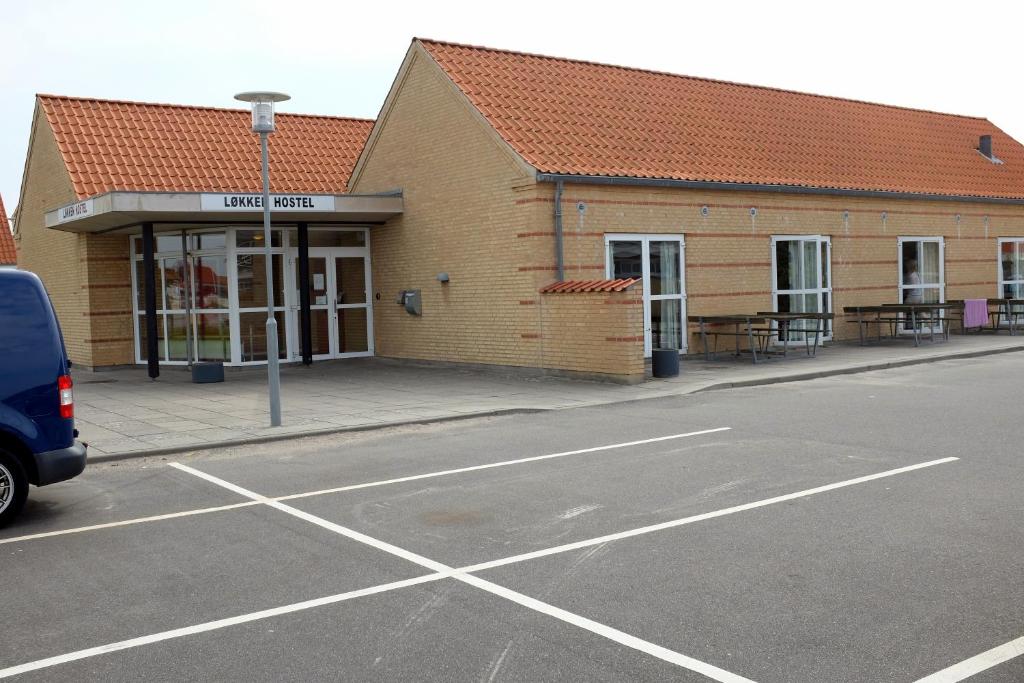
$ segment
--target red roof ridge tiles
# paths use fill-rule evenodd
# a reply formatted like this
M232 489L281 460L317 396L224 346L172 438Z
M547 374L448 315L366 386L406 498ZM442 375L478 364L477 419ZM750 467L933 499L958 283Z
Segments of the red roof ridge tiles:
M153 102L123 99L64 95L45 93L37 93L36 97L40 99L53 100L63 100L77 102L92 102L104 104L135 105L142 107L163 107L204 111L239 112L250 113L249 109L238 107L227 107L161 102ZM358 117L275 111L275 117L302 117L306 118L364 122L374 123L374 118Z
M553 56L548 54L497 48L479 45L417 37L413 39L426 45L430 44L483 51L495 53L567 63L620 70L717 84L819 98L880 107L982 121L988 121L987 117L953 113L901 105L896 105L874 101L771 86L767 86L725 79L697 76L641 67L614 64L605 62L575 58Z
M0 196L0 266L9 265L16 265L17 261L16 247L2 198Z
M250 131L249 110L38 95L38 107L52 131L78 199L114 191L159 192L256 192L260 191L259 138ZM374 120L281 113L278 127L270 142L272 156L271 191L318 194L344 193L356 161L372 129Z
M641 281L637 278L629 278L627 279L612 279L578 280L558 281L550 284L540 289L540 293L577 293L600 292L618 292L623 291Z
M984 118L945 113L582 61L418 39L422 48L502 138L528 164L543 174L709 183L786 191L813 188L826 194L865 193L923 198L965 198L984 201L1024 202L1024 146ZM977 152L980 136L991 136L996 162Z

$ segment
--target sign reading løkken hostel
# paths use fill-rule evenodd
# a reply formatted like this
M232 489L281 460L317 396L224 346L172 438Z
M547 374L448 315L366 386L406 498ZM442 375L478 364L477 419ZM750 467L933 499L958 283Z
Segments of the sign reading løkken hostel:
M94 202L92 198L61 207L58 211L57 222L59 224L85 217L92 215L94 211Z
M224 194L202 193L201 198L201 210L206 211L238 212L257 211L263 211L263 196L259 194ZM334 197L329 195L315 195L271 194L270 199L270 211L335 211Z

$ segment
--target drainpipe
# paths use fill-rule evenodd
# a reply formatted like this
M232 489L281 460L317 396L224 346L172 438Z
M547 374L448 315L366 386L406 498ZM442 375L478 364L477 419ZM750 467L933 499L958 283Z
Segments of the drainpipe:
M564 281L564 264L563 241L562 208L563 181L559 178L555 184L554 207L554 226L556 255L557 277L558 282Z

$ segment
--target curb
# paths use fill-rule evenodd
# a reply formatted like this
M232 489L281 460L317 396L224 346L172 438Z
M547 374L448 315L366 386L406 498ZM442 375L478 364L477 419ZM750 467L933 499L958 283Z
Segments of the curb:
M99 464L205 450L218 449L335 434L375 431L397 427L452 422L477 418L550 412L567 408L512 408L378 424L371 424L346 427L332 427L301 432L288 432L277 434L267 434L231 440L95 455L88 458L89 464ZM573 407L590 407L632 402L654 400L722 390L805 381L833 376L852 374L931 363L947 360L954 360L1017 352L1024 352L1024 344L1019 346L954 353L947 355L859 365L822 371L814 371L790 375L718 383L662 396L635 398L589 404Z
M979 357L1024 351L1024 344L1022 346L954 353L947 355L861 365L822 371L817 371L777 377L768 377L751 380L744 380L733 382L726 382L702 387L686 393L688 395L719 390L804 381L842 375L853 374L932 363L941 361L962 359Z
M457 415L375 424L360 425L348 427L331 427L301 432L288 432L277 434L265 434L244 438L197 444L193 444L88 456L87 464L99 464L203 450L217 449L327 435L381 430L396 427L451 422L486 417L547 412L554 409L527 408L512 408L461 414Z

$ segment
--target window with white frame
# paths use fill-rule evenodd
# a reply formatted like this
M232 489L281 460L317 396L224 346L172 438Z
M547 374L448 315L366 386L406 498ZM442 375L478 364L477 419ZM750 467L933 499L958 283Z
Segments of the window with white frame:
M224 232L191 233L183 239L180 233L155 235L155 272L158 357L161 362L182 363L191 360L227 362L231 360L229 273ZM137 345L136 358L140 363L147 347L147 330L144 318L145 307L144 268L142 257L142 237L134 237L131 242L133 268L134 314Z
M815 235L793 235L772 236L773 298L775 312L827 313L832 311L832 292L830 254L831 245L829 236ZM805 334L804 329L810 330L818 328L819 321L795 321L789 331L789 341L802 340ZM831 321L825 321L823 340L831 337Z
M236 269L237 317L238 362L243 363L266 361L268 356L266 333L267 311L266 258L264 248L264 234L262 228L253 227L234 230L234 264ZM271 261L273 272L274 294L274 317L277 323L278 335L278 356L283 359L287 357L286 310L285 248L283 244L284 232L276 229L271 232Z
M999 238L998 243L999 265L999 277L998 298L1006 298L1019 299L1024 298L1024 238Z
M189 360L240 363L266 361L266 276L262 229L254 226L187 233L184 241L180 232L154 235L154 247L158 360L163 363L182 364ZM136 344L136 362L144 362L147 345L142 237L131 237L133 304ZM275 314L279 327L279 354L284 359L287 346L284 259L283 230L273 230L272 235L272 255L275 283Z
M643 304L645 320L644 349L646 356L650 356L653 349L674 349L682 351L686 350L686 302L684 268L684 240L682 235L656 234L605 234L606 276L615 279L640 278L643 282Z
M941 303L945 301L944 258L944 242L942 237L898 237L900 303L910 304L919 303ZM937 330L941 327L941 320L929 322L928 318L918 316L918 328L926 330L933 327ZM903 326L903 332L912 331L912 325L908 320Z
M900 285L900 303L944 303L944 246L942 237L919 238L915 237L899 237L898 241L899 247Z

